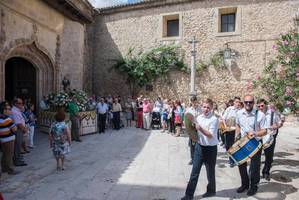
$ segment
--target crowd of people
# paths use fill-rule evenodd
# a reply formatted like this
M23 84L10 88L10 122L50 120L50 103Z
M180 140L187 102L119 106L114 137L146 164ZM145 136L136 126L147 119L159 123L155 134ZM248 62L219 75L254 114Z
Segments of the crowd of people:
M36 118L34 112L34 105L29 100L25 104L21 98L15 98L12 102L12 104L6 101L0 102L0 138L2 154L1 167L1 172L6 172L12 175L18 174L19 172L15 170L15 166L26 166L27 164L24 159L23 154L30 153L30 149L35 148L34 141L34 134L35 130Z
M265 154L265 163L262 173L265 180L270 180L270 172L278 130L283 124L284 118L264 99L258 99L255 106L255 101L253 95L246 95L243 100L239 97L229 100L222 109L218 109L218 105L210 99L206 99L201 102L194 96L189 101L158 98L154 101L146 97L130 98L123 99L119 96L96 97L94 94L89 101L89 107L96 110L98 117L98 133L105 133L106 129L119 130L124 127L134 127L146 130L155 129L160 129L162 133L167 133L177 137L189 131L184 129L185 114L190 112L194 117L194 125L198 134L198 141L189 139L190 153L190 163L193 167L183 200L193 199L193 197L202 165L206 165L208 181L207 190L203 197L215 196L216 191L215 168L217 157L218 143L228 151L236 141L245 136L254 137L261 142L264 135L270 132L274 136L274 140L270 147L264 150ZM2 154L1 171L13 175L20 173L15 170L15 166L27 166L23 154L30 153L30 149L35 148L34 141L34 134L36 123L36 118L33 104L29 101L24 101L20 98L15 98L11 104L5 101L0 104L0 138ZM80 135L80 128L82 117L76 104L76 99L73 97L66 110L70 113L71 129L66 121L65 109L58 111L49 132L50 147L57 162L57 170L64 170L64 157L70 150L71 140L82 142ZM241 179L241 186L237 189L238 193L246 191L249 196L257 192L260 179L261 157L261 149L251 159L249 175L247 169L247 162L238 165ZM49 109L45 98L40 103L40 110ZM229 156L228 162L231 167L235 167L236 161Z
M121 98L119 97L114 97L114 98L109 95L108 97L91 98L90 104L95 107L98 115L98 119L99 133L104 133L106 128L112 128L118 130L122 127L134 127L149 130L153 128L162 129L162 132L172 133L174 136L178 137L182 132L182 128L185 109L185 103L179 100L174 100L168 99L162 100L160 96L154 101L152 101L148 98L141 96L136 99L129 97L122 103Z

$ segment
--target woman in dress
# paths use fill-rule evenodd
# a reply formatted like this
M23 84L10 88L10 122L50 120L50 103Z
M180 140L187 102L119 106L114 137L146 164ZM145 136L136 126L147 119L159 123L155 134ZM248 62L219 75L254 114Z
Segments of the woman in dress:
M49 136L50 143L50 147L52 148L54 156L55 156L57 164L57 170L64 170L64 162L65 154L69 152L69 147L71 143L71 139L70 132L68 126L65 121L65 114L62 110L55 115L55 119L56 121L52 124Z
M176 132L175 137L179 137L181 133L182 125L183 113L184 113L183 109L181 105L181 102L178 100L176 100L175 103L174 111L175 117L174 124L175 122L175 128Z

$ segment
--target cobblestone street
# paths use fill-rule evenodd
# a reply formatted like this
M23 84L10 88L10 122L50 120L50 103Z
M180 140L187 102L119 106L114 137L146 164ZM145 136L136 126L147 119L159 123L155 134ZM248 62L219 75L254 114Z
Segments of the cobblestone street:
M83 143L72 143L72 151L67 158L65 171L56 171L56 163L50 150L46 134L42 133L36 134L37 148L24 157L29 166L16 168L22 173L12 176L3 173L1 187L5 200L44 200L48 199L55 200L139 200L177 200L183 196L190 173L188 139L187 137L174 137L156 130L148 131L132 128L126 128L119 131L108 130L105 134L96 134L82 137ZM240 184L239 172L237 167L229 168L228 159L223 148L219 146L216 169L217 194L212 199L298 199L299 175L299 167L298 127L287 125L279 133L270 183L261 179L259 191L254 197L247 198L246 194L238 194L234 191ZM204 167L203 166L194 199L200 199L205 190L207 181Z

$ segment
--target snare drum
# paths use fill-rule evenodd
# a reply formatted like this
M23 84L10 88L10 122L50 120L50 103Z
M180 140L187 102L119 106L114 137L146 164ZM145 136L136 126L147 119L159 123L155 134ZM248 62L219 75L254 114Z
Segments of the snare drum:
M240 165L246 162L256 154L262 147L262 145L257 139L253 138L250 139L246 134L244 137L234 143L231 148L227 151L228 155L232 158L237 165Z

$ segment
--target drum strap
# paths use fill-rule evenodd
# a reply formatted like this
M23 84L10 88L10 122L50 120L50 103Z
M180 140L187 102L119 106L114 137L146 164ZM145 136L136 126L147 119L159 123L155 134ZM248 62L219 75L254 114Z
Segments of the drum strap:
M258 110L256 110L254 122L254 130L252 131L256 131L256 127L258 114Z
M271 114L270 125L272 126L273 125L274 113L272 110Z

